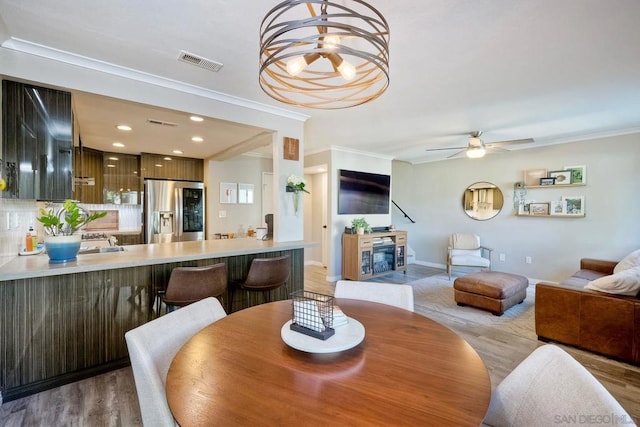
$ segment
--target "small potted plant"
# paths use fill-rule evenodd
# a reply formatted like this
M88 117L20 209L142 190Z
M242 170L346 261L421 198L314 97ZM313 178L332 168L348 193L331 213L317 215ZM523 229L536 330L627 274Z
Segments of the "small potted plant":
M371 227L366 220L362 217L363 218L356 218L352 220L352 228L356 228L357 234L363 235L365 232L370 233L371 231Z
M82 208L78 206L76 201L71 200L66 200L61 208L56 211L52 208L42 208L40 211L40 216L36 218L39 222L43 224L45 235L44 239L46 251L49 256L51 264L56 264L74 261L80 248L81 240L81 234L73 234L87 224L91 222L107 215L107 212L96 212L91 214Z

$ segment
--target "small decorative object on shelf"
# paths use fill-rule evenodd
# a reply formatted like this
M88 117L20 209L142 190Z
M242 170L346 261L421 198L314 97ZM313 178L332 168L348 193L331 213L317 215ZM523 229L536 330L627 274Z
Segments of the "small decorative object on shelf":
M555 185L556 178L554 177L548 177L544 178L540 178L540 184L541 186L550 185Z
M303 179L293 174L287 178L286 191L289 192L293 192L293 201L294 211L297 216L299 205L299 193L304 192L310 194L305 188L305 183Z
M308 291L301 290L292 293L292 322L290 326L291 330L319 339L325 340L334 335L333 320L334 298L331 296Z

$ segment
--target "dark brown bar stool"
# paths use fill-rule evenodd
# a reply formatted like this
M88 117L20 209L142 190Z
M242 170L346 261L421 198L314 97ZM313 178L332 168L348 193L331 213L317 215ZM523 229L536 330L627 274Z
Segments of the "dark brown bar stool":
M230 295L228 307L228 312L231 313L234 293L235 289L241 289L247 292L261 292L264 298L264 302L270 302L270 297L269 292L282 286L285 285L290 275L290 255L270 258L254 258L251 263L246 279L242 282L235 282L230 285Z
M165 302L167 312L173 311L175 308L185 306L208 297L213 297L225 300L228 283L226 264L222 263L200 267L177 267L172 270L166 290L158 292L159 300L158 313L160 310L160 303Z

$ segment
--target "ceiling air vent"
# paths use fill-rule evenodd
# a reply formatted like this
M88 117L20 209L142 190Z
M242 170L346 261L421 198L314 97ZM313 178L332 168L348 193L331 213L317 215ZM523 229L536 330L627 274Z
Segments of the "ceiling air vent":
M147 122L151 124L164 126L175 127L178 125L175 123L169 122L153 119L147 119Z
M178 60L209 70L214 72L218 72L222 68L223 64L185 51L181 51Z

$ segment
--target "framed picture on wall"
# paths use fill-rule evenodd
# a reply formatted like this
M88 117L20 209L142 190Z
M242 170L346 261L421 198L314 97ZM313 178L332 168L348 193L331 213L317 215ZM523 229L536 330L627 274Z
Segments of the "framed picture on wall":
M237 204L237 183L228 183L220 182L220 204Z
M525 170L523 178L525 187L537 186L541 185L540 184L540 179L547 177L548 169L533 169L529 170Z
M564 205L565 213L568 215L585 215L584 196L563 196L562 199Z
M569 170L562 170L560 171L550 171L549 173L549 177L555 178L554 186L555 185L564 185L571 184L571 171Z
M539 185L544 186L551 185L555 185L555 177L547 177L543 178L540 178L540 182Z
M548 215L549 213L549 203L531 203L530 206L530 215Z
M560 200L561 201L555 200L557 201L551 201L550 204L550 212L548 212L552 215L560 215L565 214L564 203Z
M238 204L250 204L254 203L254 184L248 184L238 183Z
M586 165L579 165L575 166L565 166L565 170L569 170L571 173L571 184L586 184Z

